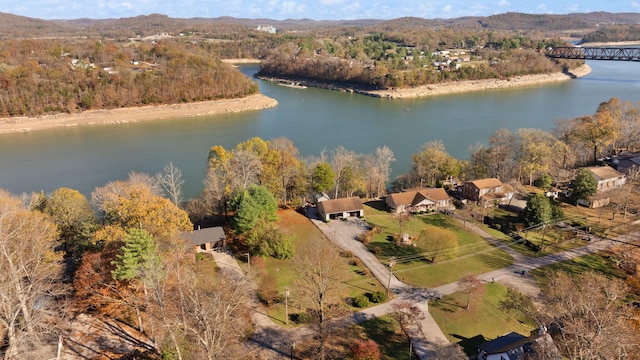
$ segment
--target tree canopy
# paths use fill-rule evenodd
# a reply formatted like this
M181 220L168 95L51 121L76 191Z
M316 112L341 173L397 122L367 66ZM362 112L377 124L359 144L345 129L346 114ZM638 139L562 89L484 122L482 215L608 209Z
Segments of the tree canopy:
M238 193L233 200L233 207L235 211L234 219L234 226L239 233L243 233L253 228L260 219L268 222L277 220L276 213L278 209L278 205L273 195L265 188L259 185L252 185L247 189Z

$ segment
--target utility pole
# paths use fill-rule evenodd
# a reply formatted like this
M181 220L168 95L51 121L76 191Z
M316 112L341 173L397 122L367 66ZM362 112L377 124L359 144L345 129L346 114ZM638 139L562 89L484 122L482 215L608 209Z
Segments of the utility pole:
M249 273L251 271L250 258L250 253L248 252L246 253L245 254L247 258L248 270Z
M285 287L285 324L288 325L288 301L289 291L288 287Z
M395 256L392 256L389 260L389 273L387 291L387 298L389 298L390 294L390 286L392 274L392 268L395 263Z

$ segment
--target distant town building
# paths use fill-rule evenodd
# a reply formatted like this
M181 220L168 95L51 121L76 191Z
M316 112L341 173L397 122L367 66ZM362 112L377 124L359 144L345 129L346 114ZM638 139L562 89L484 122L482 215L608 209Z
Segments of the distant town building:
M267 33L275 34L276 32L276 28L270 25L263 26L259 25L258 25L256 29L258 31L269 32Z

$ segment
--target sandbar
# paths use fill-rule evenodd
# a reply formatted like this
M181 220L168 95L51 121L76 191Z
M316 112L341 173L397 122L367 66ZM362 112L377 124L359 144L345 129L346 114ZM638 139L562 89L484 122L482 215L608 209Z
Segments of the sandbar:
M217 100L200 102L133 107L98 110L90 110L71 114L65 113L33 117L18 117L0 118L0 134L26 132L61 127L72 127L76 126L117 124L200 116L208 116L246 111L253 111L271 108L277 106L277 101L262 94L255 94L242 98Z

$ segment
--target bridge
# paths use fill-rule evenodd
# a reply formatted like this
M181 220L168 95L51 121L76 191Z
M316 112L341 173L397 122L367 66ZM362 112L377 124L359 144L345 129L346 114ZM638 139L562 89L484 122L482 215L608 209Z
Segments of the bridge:
M640 48L607 47L556 47L548 50L545 55L550 58L570 59L593 60L633 61L640 61Z

